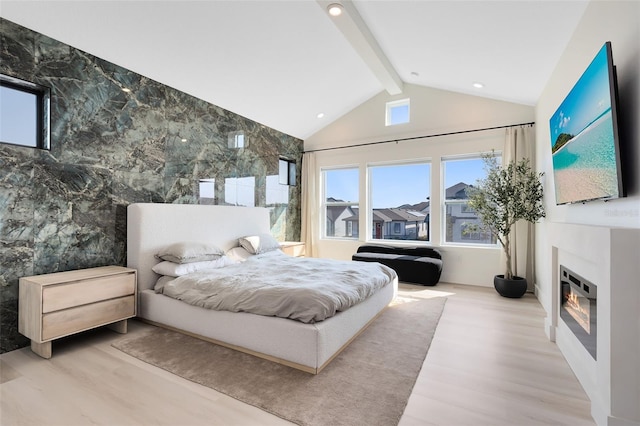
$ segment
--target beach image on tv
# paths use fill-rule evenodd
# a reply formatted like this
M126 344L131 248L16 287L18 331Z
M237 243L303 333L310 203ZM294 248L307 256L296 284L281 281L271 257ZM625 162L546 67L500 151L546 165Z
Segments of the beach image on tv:
M556 199L557 204L602 198L618 197L618 183L616 153L616 145L611 104L611 93L609 83L609 74L606 45L600 51L550 120L552 153Z

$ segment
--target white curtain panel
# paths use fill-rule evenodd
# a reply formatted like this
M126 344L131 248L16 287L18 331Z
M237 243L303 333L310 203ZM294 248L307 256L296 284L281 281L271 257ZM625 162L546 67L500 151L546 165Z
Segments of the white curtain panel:
M534 265L535 241L534 235L535 225L524 221L520 221L512 227L511 234L511 253L513 265L513 274L527 279L528 287L528 291L533 291L535 283L535 269ZM535 170L535 154L534 156L535 130L532 124L507 128L506 133L505 144L503 152L503 164L507 164L512 161L518 161L524 158L528 159L533 169ZM506 262L506 256L502 253L501 263Z
M314 226L319 222L319 208L318 204L319 196L318 180L316 176L316 157L314 152L306 152L303 156L302 165L301 215L301 238L305 245L305 256L310 257L315 257L314 249L317 241L317 234L314 230Z

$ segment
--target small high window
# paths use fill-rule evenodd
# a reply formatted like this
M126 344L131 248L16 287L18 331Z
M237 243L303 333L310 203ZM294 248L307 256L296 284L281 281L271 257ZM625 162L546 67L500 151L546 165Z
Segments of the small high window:
M37 84L0 74L0 142L35 148L46 149L50 148L49 135L49 109L50 89Z
M228 136L228 147L234 149L241 149L246 148L246 144L244 131L241 130L239 131L230 132Z
M386 116L385 125L388 126L396 125L400 124L409 123L410 119L410 99L401 99L403 100L392 101L386 103Z
M280 158L279 161L279 183L283 185L296 186L296 165L295 161L290 159Z

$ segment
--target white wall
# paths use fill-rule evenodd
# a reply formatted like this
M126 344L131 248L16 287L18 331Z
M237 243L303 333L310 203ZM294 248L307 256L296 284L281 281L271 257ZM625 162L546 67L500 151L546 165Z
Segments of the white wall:
M561 336L555 336L557 318L557 299L553 285L558 259L554 259L553 248L568 243L581 248L574 256L586 263L583 276L597 284L599 271L608 265L608 256L589 257L600 243L598 239L589 239L575 231L575 225L585 225L589 228L640 228L640 90L640 1L592 1L588 6L566 49L544 89L535 110L536 132L536 163L541 171L545 172L545 204L547 212L547 219L536 227L536 257L537 295L547 312L546 331L551 339L559 338L558 343L579 378L585 374L576 369L582 368L576 360L576 348L567 349L567 342L560 342ZM628 194L628 198L609 201L597 201L584 204L555 206L549 128L549 119L605 41L611 41L614 61L617 67L619 90L619 111L620 137L624 179ZM608 380L589 390L588 379L582 383L592 399L592 413L598 424L621 425L640 425L640 369L636 367L618 375L626 376L617 380L612 372ZM625 329L629 338L622 344L615 344L612 335L615 331L604 329L598 324L598 338L613 342L606 348L605 359L610 356L612 360L628 358L630 353L638 359L640 352L640 323L637 316L640 311L640 283L636 274L635 279L611 282L611 289L603 288L606 297L598 298L598 316L603 315L602 327L606 326L609 317L623 309L630 313ZM640 242L636 239L627 244L624 252L637 262ZM574 242L580 238L580 245Z
M392 139L437 134L497 126L533 122L534 114L533 107L405 84L405 93L391 97L385 92L379 94L309 138L305 142L305 150L311 150ZM431 219L431 244L443 252L443 274L441 280L445 282L492 286L494 274L503 273L499 249L459 247L442 245L439 227L441 195L439 191L441 178L440 157L476 153L503 149L505 129L496 130L430 138L353 148L317 152L317 176L321 167L348 165L359 167L361 176L360 195L360 223L366 223L365 195L367 190L365 176L367 164L371 163L421 159L431 159L432 202ZM320 240L317 246L317 256L338 259L349 259L366 237L365 229L360 229L360 240ZM385 127L385 102L406 98L411 98L411 123L402 125Z
M546 86L535 109L536 125L536 164L545 174L545 205L548 218L537 227L536 256L536 270L539 298L547 312L551 311L551 301L549 276L551 262L548 250L548 227L546 223L552 222L640 228L640 125L638 121L640 114L640 1L591 1L569 44ZM620 136L625 169L624 176L628 194L627 198L609 201L598 201L582 204L556 206L553 193L552 166L550 146L549 119L605 41L611 41L614 62L618 68Z

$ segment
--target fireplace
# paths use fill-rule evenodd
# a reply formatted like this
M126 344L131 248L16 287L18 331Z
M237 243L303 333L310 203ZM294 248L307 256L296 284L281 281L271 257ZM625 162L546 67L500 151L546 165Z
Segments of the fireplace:
M565 323L595 360L597 360L597 289L596 285L586 280L560 264L560 299L561 303L560 316Z

